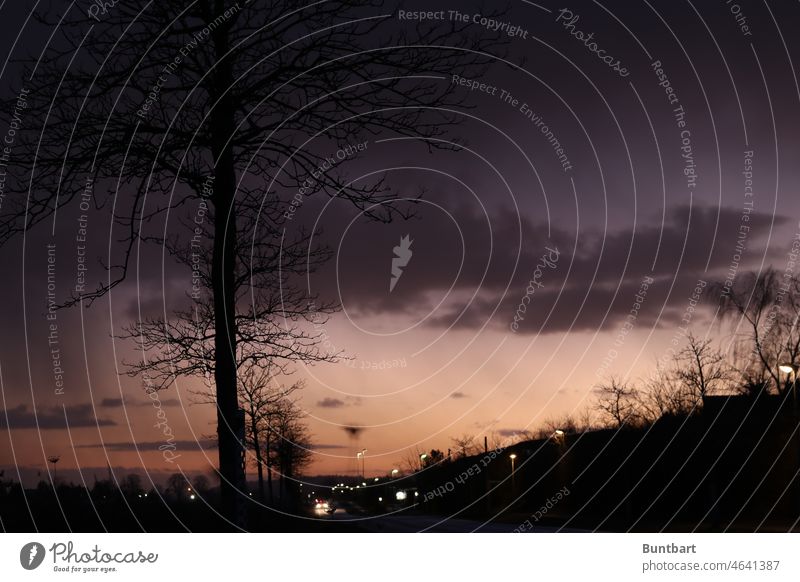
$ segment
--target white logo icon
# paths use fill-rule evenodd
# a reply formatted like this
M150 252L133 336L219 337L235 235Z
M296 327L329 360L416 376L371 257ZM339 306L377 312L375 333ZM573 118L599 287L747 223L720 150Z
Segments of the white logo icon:
M45 549L43 545L37 542L31 542L24 545L20 552L20 562L23 568L27 570L32 570L36 568L41 564L45 557Z
M399 245L394 247L393 250L395 256L392 260L391 275L389 287L390 294L392 292L403 273L403 268L407 266L412 256L413 252L410 247L413 242L410 238L410 235L406 235L400 239Z

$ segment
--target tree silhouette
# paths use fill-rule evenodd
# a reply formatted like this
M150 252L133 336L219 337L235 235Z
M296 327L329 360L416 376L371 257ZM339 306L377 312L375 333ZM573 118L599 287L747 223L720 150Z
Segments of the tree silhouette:
M597 397L596 408L603 418L616 428L620 428L633 426L639 421L641 416L638 405L638 396L636 388L630 385L622 379L612 375L608 380L596 386L595 391Z
M713 287L712 291L721 289L721 313L736 324L735 348L736 363L742 377L741 393L755 394L771 384L779 395L786 393L790 387L788 379L781 376L779 366L783 364L797 365L800 360L800 277L780 273L770 268L760 273L751 273L740 278L730 290L720 286Z
M690 332L687 336L687 345L675 355L675 372L676 376L692 399L692 407L702 402L705 397L722 391L731 377L730 368L726 362L723 354L713 346L711 339L700 339Z
M371 219L387 221L410 212L384 180L349 182L342 164L327 169L326 161L331 149L386 135L419 139L429 148L453 148L446 139L467 94L448 81L451 74L478 76L499 40L469 23L449 22L392 29L392 10L375 1L334 0L309 4L293 1L164 0L157 2L141 0L116 4L98 16L65 7L65 13L37 14L41 23L55 31L43 53L23 62L23 89L28 92L25 129L16 137L0 228L0 244L52 217L61 207L106 209L113 216L115 233L101 256L108 273L105 282L77 286L61 305L89 305L125 280L140 257L142 243L155 243L180 263L189 264L200 291L191 293L194 303L163 318L137 320L128 331L140 340L143 359L132 370L152 374L156 388L168 387L178 375L213 376L216 395L220 488L223 515L235 526L243 526L244 476L241 464L242 424L237 395L237 369L242 362L239 346L247 346L248 363L262 365L271 360L317 361L317 335L304 331L301 322L332 312L333 304L316 304L297 287L282 288L294 275L311 270L327 257L324 249L309 248L311 234L293 221L293 210L308 197L321 194L351 203ZM203 213L202 225L192 219Z

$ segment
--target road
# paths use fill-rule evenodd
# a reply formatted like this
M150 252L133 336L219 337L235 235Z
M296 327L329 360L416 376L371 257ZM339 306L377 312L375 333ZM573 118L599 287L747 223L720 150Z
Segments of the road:
M479 521L457 518L448 518L440 516L405 513L377 516L366 516L349 513L345 509L339 508L332 514L322 514L329 519L339 521L346 521L358 527L370 532L407 533L421 532L462 533L476 532L485 533L512 533L520 524L514 523L493 522L486 524ZM560 530L556 527L538 527L528 530L532 533L552 533ZM568 529L562 531L576 532L581 530Z

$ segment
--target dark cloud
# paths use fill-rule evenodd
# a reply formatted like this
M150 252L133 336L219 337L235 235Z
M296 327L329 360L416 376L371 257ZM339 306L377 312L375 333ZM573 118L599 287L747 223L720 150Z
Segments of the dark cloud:
M538 279L542 286L536 288L515 331L519 333L543 333L568 331L605 330L616 327L630 311L646 277L653 277L636 320L636 326L667 326L679 321L699 279L711 283L723 279L736 254L737 235L743 223L741 209L689 208L681 205L668 213L663 224L620 231L603 237L596 233L582 234L576 246L557 242L560 258L554 268L544 268ZM448 304L427 321L429 325L472 329L487 325L496 329L509 330L544 249L543 245L534 260L521 270L507 293L485 285L476 296ZM775 225L785 223L787 219L753 212L746 224L749 228L748 245L768 234ZM745 252L737 266L740 273L759 264L762 258L757 252Z
M136 451L144 452L162 450L165 445L174 445L176 449L184 451L188 450L197 449L209 450L217 448L217 441L210 439L202 439L197 441L191 440L155 441L133 442L121 442L103 443L76 445L76 448L102 448L113 452Z
M457 391L450 394L450 398L457 399L467 398L469 396L463 392L459 391Z
M348 448L343 445L329 444L319 443L321 444L313 444L309 447L314 450L332 450L343 449Z
M138 400L118 398L105 398L101 400L100 406L106 408L117 408L125 406L129 407L138 406L151 406L153 401L147 400ZM181 404L179 400L174 398L164 399L159 401L162 406L178 406Z
M499 429L496 431L499 436L506 437L512 437L520 435L525 435L530 432L526 429Z
M335 398L326 397L315 404L321 408L340 408L346 406L345 402L339 399Z
M83 404L67 406L47 406L39 407L34 411L29 411L26 405L22 404L13 408L4 410L0 414L0 428L19 429L28 429L33 428L41 430L106 426L113 426L118 423L110 419L97 418L94 413L91 404Z

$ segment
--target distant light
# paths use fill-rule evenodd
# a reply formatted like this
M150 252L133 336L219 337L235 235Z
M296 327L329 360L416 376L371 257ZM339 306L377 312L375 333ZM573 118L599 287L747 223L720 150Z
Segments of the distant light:
M512 460L517 458L517 455L515 453L511 453L509 456L510 460L511 458Z
M193 500L197 497L193 494L191 496L190 494L190 499Z
M792 374L796 372L796 368L794 365L790 364L781 364L779 367L780 371L787 374Z
M375 477L376 482L378 479L378 477Z
M555 431L555 435L559 436L563 436L565 434L563 430L559 429L556 429Z
M425 453L421 453L419 458L420 458L421 461L423 461L429 456Z
M407 494L405 491L399 490L401 491L397 491L395 496L397 501L403 501L407 499Z
M383 498L382 497L378 497L378 501L381 502L383 501Z
M146 497L149 495L146 493L143 495Z
M416 497L420 494L417 492L415 492L414 495Z
M366 482L362 482L361 486L362 484L362 486L366 487Z
M391 472L392 476L393 476L399 473L399 470L397 469L393 469Z
M252 496L254 494L251 492L250 491L249 496Z

